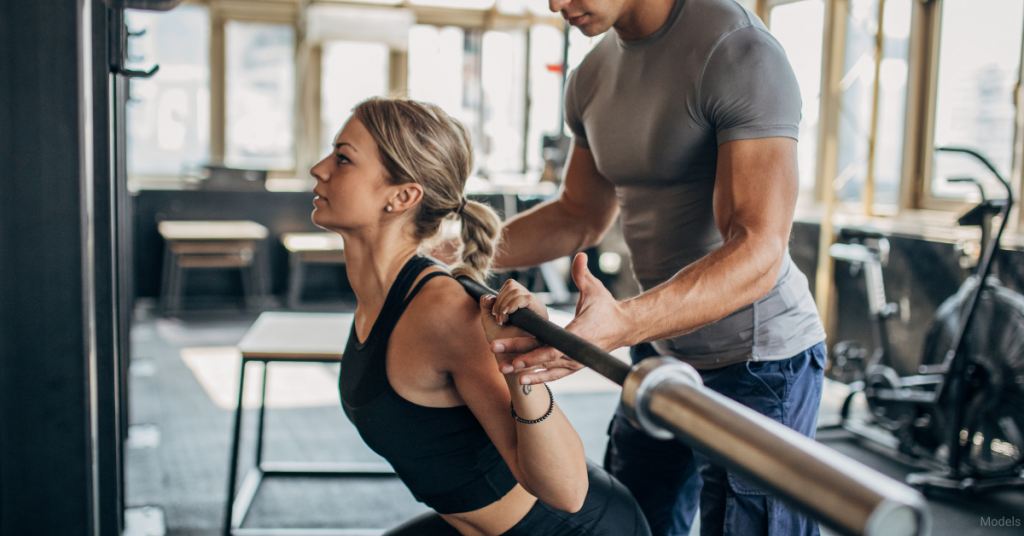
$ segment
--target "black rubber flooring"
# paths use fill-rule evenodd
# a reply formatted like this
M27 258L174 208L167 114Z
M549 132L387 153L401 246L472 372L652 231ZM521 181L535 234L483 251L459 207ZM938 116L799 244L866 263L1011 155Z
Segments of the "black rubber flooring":
M237 343L257 316L231 312L195 314L178 319L160 319L139 313L132 335L133 363L130 381L130 424L155 426L160 440L126 449L126 501L128 507L154 506L162 509L169 536L212 536L221 533L224 520L233 411L218 405L180 355L183 348L229 347ZM244 527L389 527L425 510L396 479L360 479L282 478L266 480L259 490ZM268 409L264 460L353 461L375 461L380 459L365 446L339 407L299 407ZM930 497L936 536L998 535L1024 535L1024 491L996 493L970 500L959 497ZM600 461L604 454L607 422L617 402L616 393L559 394L559 403L581 435L589 458ZM895 478L902 479L910 469L858 445L841 434L829 432L825 443ZM256 410L246 410L242 441L251 447L255 434ZM253 450L242 448L242 468L252 464ZM984 520L1010 520L1010 527L985 526Z

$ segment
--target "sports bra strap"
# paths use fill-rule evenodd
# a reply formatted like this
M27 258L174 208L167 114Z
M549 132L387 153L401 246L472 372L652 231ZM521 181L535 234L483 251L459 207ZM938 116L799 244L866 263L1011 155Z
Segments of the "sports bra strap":
M439 276L444 276L451 277L451 275L444 271L438 271L427 274L423 277L408 294L403 303L399 311L403 311L429 280Z
M381 326L373 331L373 337L387 340L410 302L418 293L426 282L437 276L451 276L446 271L433 272L424 276L410 292L409 289L420 273L429 268L437 265L434 261L418 255L411 258L406 264L393 284L377 322Z

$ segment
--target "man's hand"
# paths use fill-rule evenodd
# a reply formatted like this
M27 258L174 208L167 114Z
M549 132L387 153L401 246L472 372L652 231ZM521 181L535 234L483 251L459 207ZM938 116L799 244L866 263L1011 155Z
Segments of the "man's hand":
M605 287L587 270L587 254L580 253L575 257L572 267L572 277L580 291L580 298L577 304L575 319L566 326L567 330L605 350L615 349L628 343L628 320L619 304ZM523 354L498 364L503 374L518 373L532 368L544 369L520 375L520 384L544 383L562 378L580 369L582 365L553 348L543 345L535 339L505 338L492 341L491 348L495 354Z

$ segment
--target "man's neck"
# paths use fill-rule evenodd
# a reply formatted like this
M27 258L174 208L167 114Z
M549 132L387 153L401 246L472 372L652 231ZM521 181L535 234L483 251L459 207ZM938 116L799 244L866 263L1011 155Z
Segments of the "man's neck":
M676 2L685 0L627 0L622 13L613 25L615 30L620 38L628 41L646 38L657 31L666 24Z

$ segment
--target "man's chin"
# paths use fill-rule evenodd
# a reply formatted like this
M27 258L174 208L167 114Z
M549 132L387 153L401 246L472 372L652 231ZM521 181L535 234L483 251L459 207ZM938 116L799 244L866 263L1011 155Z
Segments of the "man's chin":
M611 26L605 26L598 22L592 22L577 26L581 33L590 38L598 36L605 33Z

